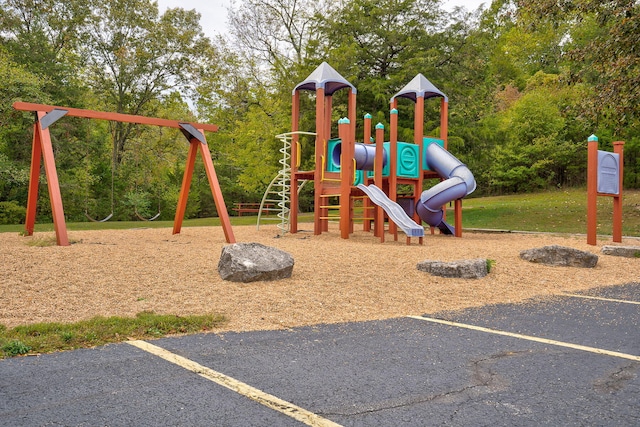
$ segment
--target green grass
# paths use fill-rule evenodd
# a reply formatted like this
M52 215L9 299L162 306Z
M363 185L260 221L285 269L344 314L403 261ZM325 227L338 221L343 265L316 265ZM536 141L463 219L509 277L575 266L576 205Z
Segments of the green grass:
M511 230L540 232L577 233L586 234L586 189L569 189L535 193L492 197L468 198L463 201L463 228L469 228ZM626 190L623 194L623 236L640 236L640 190ZM67 223L67 229L74 230L124 229L139 228L171 228L174 221L155 221L151 222L131 221L112 221L104 223L84 222ZM608 235L612 233L612 197L598 197L598 234ZM185 219L182 227L220 226L219 218ZM231 217L232 226L256 225L256 216ZM0 225L0 232L11 232L22 233L25 225ZM53 231L53 224L36 224L35 232ZM313 222L312 214L301 214L299 222ZM36 241L32 245L49 245L44 241ZM453 218L453 208L448 208L448 217ZM264 225L274 221L263 221Z
M228 320L223 316L215 314L194 316L187 316L161 315L150 312L140 312L135 318L117 317L96 317L86 321L66 324L60 323L41 323L15 327L10 330L0 324L0 358L10 357L27 354L35 354L89 347L124 341L131 339L148 339L157 338L172 334L193 333L209 331L223 324Z
M463 228L496 229L541 232L575 233L586 234L586 189L570 189L540 193L465 199L463 203ZM640 236L640 190L628 190L623 193L623 236ZM612 215L613 197L598 197L598 234L612 235ZM452 218L454 210L450 209L447 217Z
M173 220L166 220L164 221L108 221L103 223L97 222L67 222L67 229L72 231L91 230L123 229L146 228L173 228ZM182 227L219 226L221 221L217 218L208 218L188 219L183 221ZM232 225L255 225L257 216L243 216L241 217L231 217L231 221ZM0 232L11 232L24 233L24 224L14 224L12 225L0 225ZM54 231L53 223L36 223L35 228L35 232L45 232ZM263 216L263 218L272 218L275 216Z

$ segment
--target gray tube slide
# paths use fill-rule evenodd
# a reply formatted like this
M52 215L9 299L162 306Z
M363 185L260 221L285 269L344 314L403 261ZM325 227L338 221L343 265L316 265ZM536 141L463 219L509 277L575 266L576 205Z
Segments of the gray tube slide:
M356 170L373 170L375 161L376 147L374 144L355 143L354 150L354 157L356 161ZM340 167L341 157L341 147L342 143L338 143L333 148L330 158L336 167ZM383 149L383 168L387 164L389 155L387 151Z
M476 190L476 182L470 170L449 152L436 143L432 143L426 147L425 152L429 168L436 171L440 176L447 179L422 193L419 201L416 205L416 211L421 219L428 224L438 228L445 234L455 234L454 227L443 221L444 212L442 206L451 201L462 198Z
M411 219L400 205L388 198L384 192L378 187L372 184L368 186L360 184L357 187L365 193L370 199L374 203L382 207L392 221L401 228L404 233L410 237L424 237L424 228Z

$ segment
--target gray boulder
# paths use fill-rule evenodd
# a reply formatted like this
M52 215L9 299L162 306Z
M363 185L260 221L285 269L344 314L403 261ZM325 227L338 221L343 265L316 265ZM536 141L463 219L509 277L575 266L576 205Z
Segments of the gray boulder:
M269 281L283 279L291 277L294 264L294 259L290 254L276 248L270 247L257 243L236 243L223 247L220 259L218 265L218 272L223 280L238 282Z
M450 262L446 262L430 260L421 261L417 265L417 269L431 274L437 276L455 278L468 278L466 279L482 278L488 274L487 263L487 259L472 259L470 260L461 260Z
M603 246L601 250L603 254L608 255L625 257L634 258L640 258L640 247L636 246Z
M520 256L521 259L535 263L539 263L556 266L566 266L586 268L591 268L595 267L598 261L598 256L589 252L575 249L558 245L551 245L539 248L535 248L521 251Z

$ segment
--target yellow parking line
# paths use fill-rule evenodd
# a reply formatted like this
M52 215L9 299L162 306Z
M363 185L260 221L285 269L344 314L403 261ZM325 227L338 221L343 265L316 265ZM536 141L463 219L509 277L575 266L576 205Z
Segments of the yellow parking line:
M612 302L620 303L633 304L640 305L640 301L635 301L625 300L615 299L600 297L586 295L574 294L564 293L563 296L581 298L598 300Z
M498 330L472 325L460 323L439 319L420 316L406 316L409 318L462 328L511 337L563 347L575 349L603 355L612 356L636 361L640 361L640 356L633 355L596 348L592 347L569 343L553 340Z
M183 357L162 348L141 340L132 340L127 343L184 368L257 402L263 405L293 418L309 426L326 427L340 427L340 425L333 422L295 405L262 391L242 382Z

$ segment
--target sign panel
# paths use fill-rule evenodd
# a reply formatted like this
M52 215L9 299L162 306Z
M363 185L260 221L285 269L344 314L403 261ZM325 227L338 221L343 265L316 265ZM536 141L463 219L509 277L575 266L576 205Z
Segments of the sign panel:
M598 157L597 180L597 192L603 194L618 195L620 191L619 187L620 175L620 168L619 166L620 158L619 154L598 150Z

